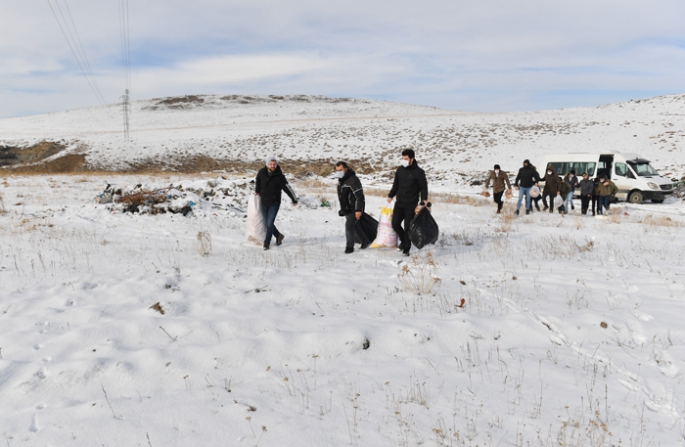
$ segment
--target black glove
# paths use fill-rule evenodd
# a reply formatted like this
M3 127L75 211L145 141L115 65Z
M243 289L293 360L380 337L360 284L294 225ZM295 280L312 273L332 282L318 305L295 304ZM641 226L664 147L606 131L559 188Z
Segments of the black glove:
M339 216L344 217L346 214L347 213L343 210L341 210L338 212Z

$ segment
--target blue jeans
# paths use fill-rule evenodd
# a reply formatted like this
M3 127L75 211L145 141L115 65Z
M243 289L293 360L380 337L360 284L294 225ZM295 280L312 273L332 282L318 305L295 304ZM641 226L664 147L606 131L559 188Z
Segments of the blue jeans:
M604 215L609 208L611 196L599 196L599 200L598 213Z
M565 200L565 207L567 211L571 209L574 209L573 201L573 197L574 193L572 190L571 192L569 192Z
M264 221L266 228L266 237L264 242L264 246L269 246L272 238L274 236L278 238L281 234L275 226L275 220L279 210L281 204L276 204L271 206L261 206L261 210Z
M530 191L532 187L519 187L519 193L518 200L516 208L517 212L519 210L524 196L525 194L526 200L526 210L530 210L531 208L531 200Z

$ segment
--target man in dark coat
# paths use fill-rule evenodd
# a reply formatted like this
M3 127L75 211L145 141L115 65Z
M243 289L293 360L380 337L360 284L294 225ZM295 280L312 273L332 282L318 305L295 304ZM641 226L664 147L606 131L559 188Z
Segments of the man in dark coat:
M543 204L545 204L545 197L549 197L550 201L549 208L551 214L554 210L554 201L557 195L561 195L561 185L563 181L555 171L553 165L548 165L546 172L543 179L545 181L545 185L543 191ZM545 206L545 210L548 208Z
M392 202L392 198L396 198L396 202L393 212L392 227L399 236L400 242L399 247L402 251L404 255L409 256L411 245L411 241L408 232L411 221L414 217L416 212L417 204L424 206L428 196L428 190L425 172L418 165L415 159L415 152L411 149L402 150L402 155L401 166L397 169L392 187L387 199L388 203ZM404 222L404 230L402 227L402 222Z
M365 199L362 185L354 170L349 167L346 162L340 161L335 166L336 175L338 178L338 184L337 188L340 205L339 215L346 218L345 230L346 236L346 246L345 253L348 254L354 252L355 234L355 228L362 216L365 205ZM361 248L365 250L371 243L362 232L362 236L365 240L361 243Z
M523 167L519 169L518 175L515 180L514 185L519 192L519 196L515 213L518 215L523 198L525 197L526 201L526 214L531 213L531 199L530 192L531 188L539 182L540 178L535 168L531 165L529 160L527 158L523 163Z
M503 206L502 196L506 189L511 189L510 181L507 173L501 170L499 164L495 164L494 169L490 171L489 176L484 187L484 190L488 190L491 180L493 184L493 197L494 201L497 205L497 213L500 213Z
M276 245L280 246L284 238L283 234L279 232L275 225L275 220L279 210L283 191L290 197L294 206L298 205L298 197L286 179L275 157L270 157L266 159L266 166L258 172L255 181L255 194L261 197L261 210L266 228L266 236L263 247L264 250L269 250L272 237L276 236Z
M594 181L589 179L589 175L586 173L582 173L582 179L579 183L580 188L581 210L582 214L587 214L591 198L594 192L595 185ZM593 214L594 216L594 209Z

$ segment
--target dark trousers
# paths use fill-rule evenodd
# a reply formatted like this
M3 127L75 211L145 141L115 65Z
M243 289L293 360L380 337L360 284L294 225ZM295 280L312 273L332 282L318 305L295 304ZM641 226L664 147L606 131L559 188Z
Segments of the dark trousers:
M394 230L398 235L400 240L399 246L405 252L409 252L411 245L411 241L408 232L410 223L415 215L415 206L404 206L396 204L393 211L392 226ZM402 224L404 221L404 228L402 228Z
M355 212L352 212L345 215L346 220L345 224L346 244L346 248L353 248L355 243L355 228L358 224L359 220L356 217ZM365 240L367 238L364 236Z
M599 196L598 213L601 214L605 214L608 210L609 209L611 196Z
M534 205L537 211L540 211L539 201L541 200L541 196L539 196L537 197L532 199L532 202L531 211L533 206ZM544 202L543 203L544 205Z
M502 209L503 205L502 197L504 193L504 191L501 192L493 194L493 198L495 203L497 204L497 209L500 210Z
M553 203L553 198L546 193L544 193L542 194L542 198L543 206L546 208L544 209L553 208L554 204ZM547 197L551 198L550 199L550 204L548 205L547 201Z
M599 196L593 194L591 197L592 207L592 214L595 215L597 209L598 212L599 210L599 206L598 204L599 200Z
M582 214L586 214L587 213L591 198L590 196L582 196L580 197L581 201L581 210Z
M269 246L272 238L274 236L278 238L281 234L275 226L275 220L279 210L281 204L276 204L269 207L262 206L261 209L262 214L266 228L266 237L264 243L265 246Z

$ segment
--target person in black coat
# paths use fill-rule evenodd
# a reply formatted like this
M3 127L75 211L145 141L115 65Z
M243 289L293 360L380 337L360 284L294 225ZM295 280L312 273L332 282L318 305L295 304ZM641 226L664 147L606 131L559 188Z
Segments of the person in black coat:
M336 175L338 178L338 184L337 189L340 206L339 216L346 218L345 230L346 236L346 246L345 253L348 254L354 252L355 234L355 228L362 216L365 205L365 199L362 185L354 170L349 167L346 162L340 161L335 166ZM364 240L361 245L362 249L368 248L370 242L362 232Z
M531 200L530 191L532 187L537 185L540 180L539 175L528 159L523 161L523 167L519 169L519 171L514 183L515 188L519 191L519 196L515 212L518 216L523 198L525 197L526 214L531 213Z
M396 197L396 203L393 212L392 224L393 228L400 238L400 248L404 255L408 256L411 248L411 241L408 232L411 221L415 216L417 205L424 206L428 198L428 188L425 173L416 163L414 150L407 149L402 152L401 166L397 169L392 187L387 200L389 204ZM402 222L404 222L404 230L402 227Z
M283 234L279 232L275 225L275 220L279 210L283 191L290 197L294 206L298 205L298 197L286 179L275 157L269 157L266 161L266 166L258 171L255 181L255 194L261 197L261 210L266 228L266 235L263 247L264 250L269 250L272 237L276 236L276 245L280 246L284 238Z

